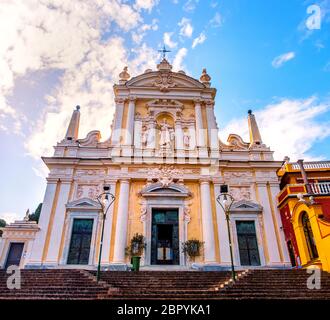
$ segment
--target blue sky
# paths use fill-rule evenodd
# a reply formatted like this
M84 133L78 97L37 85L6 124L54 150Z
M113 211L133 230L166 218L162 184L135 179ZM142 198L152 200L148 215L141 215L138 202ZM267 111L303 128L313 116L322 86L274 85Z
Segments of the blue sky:
M98 6L91 0L76 2L61 0L28 0L23 1L5 1L0 8L0 69L2 76L0 83L0 145L2 152L0 171L0 189L1 193L0 216L10 220L23 216L27 208L34 210L43 197L46 171L40 159L40 155L51 155L53 145L63 137L71 113L75 105L81 104L81 139L92 129L100 129L104 140L111 134L109 129L114 109L112 86L118 79L119 73L126 64L132 77L148 68L154 68L159 59L158 50L165 42L170 51L168 58L176 70L182 69L197 79L205 67L212 78L212 85L218 89L215 108L221 138L224 142L229 133L237 133L247 139L246 110L254 109L264 141L274 150L276 159L281 160L285 154L293 160L300 158L317 160L330 158L330 0L309 1L255 0L160 0L138 0L134 1L100 0ZM319 12L307 12L316 5L320 10L320 28L310 29L312 16Z

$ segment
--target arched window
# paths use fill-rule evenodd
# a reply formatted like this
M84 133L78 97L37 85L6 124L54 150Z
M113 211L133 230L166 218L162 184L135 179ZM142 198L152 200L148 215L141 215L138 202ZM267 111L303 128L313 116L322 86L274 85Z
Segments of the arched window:
M318 258L318 253L317 248L315 242L314 236L312 231L310 221L307 212L303 212L301 219L302 219L302 223L305 237L305 240L308 248L310 259L311 260Z

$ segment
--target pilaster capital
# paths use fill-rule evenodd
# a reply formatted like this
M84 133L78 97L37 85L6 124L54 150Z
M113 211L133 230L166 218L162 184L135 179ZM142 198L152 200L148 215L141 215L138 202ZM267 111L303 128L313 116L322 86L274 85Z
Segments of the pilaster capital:
M215 104L214 100L210 99L207 99L203 100L203 102L204 103L206 107L211 108L213 108Z
M132 179L127 177L123 177L119 179L120 183L123 184L129 184L131 180Z
M132 103L134 102L134 104L137 98L136 96L132 95L131 94L128 98L128 100L131 104Z
M194 98L196 99L193 99L195 106L198 105L200 105L202 103L202 99L198 98Z
M261 187L266 188L267 186L267 182L263 181L256 181L256 183L257 187Z
M46 178L47 184L56 184L61 180L58 178L52 177L48 177Z
M122 104L124 104L125 100L123 97L115 97L115 102L117 105Z
M199 180L200 184L203 185L209 185L210 183L210 178L208 177L204 177L200 179Z

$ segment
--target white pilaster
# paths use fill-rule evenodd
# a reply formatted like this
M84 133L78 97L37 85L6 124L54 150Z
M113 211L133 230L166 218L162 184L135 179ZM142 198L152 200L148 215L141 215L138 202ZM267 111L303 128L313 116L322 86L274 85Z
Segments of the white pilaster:
M201 107L201 102L198 98L196 101L195 99L195 114L196 134L196 139L198 150L199 156L202 157L208 157L206 143L205 134L203 126L203 119Z
M36 233L36 237L33 244L33 249L29 258L27 264L31 266L37 266L42 264L42 259L43 251L47 235L47 232L50 218L53 204L56 192L56 187L58 182L53 180L49 180L46 189L41 212L38 224L40 231Z
M197 146L200 147L205 147L205 140L203 126L202 113L201 108L201 104L200 100L195 100L195 112L196 130L196 136Z
M116 104L115 117L113 124L112 131L112 137L111 142L114 149L113 151L117 156L118 154L118 150L120 146L121 132L122 125L123 119L124 103L124 99L122 98L116 98L115 100Z
M277 265L281 264L281 261L279 251L277 244L276 234L272 217L271 207L269 201L267 191L267 183L257 183L257 186L261 204L263 207L263 214L265 233L268 248L269 258L270 259L269 264L273 265Z
M134 125L135 105L135 97L129 97L128 111L127 116L127 122L126 126L124 143L125 147L125 156L130 156L132 151L133 137L134 129Z
M124 264L125 262L125 251L127 239L128 214L129 200L129 187L130 185L129 180L120 180L120 187L119 198L116 227L115 243L114 250L113 263L117 263Z
M64 225L65 216L66 208L65 206L68 201L69 194L71 185L71 181L69 182L61 182L61 186L59 192L56 208L53 221L53 225L51 231L51 235L49 243L48 251L45 262L46 265L58 265L58 258L60 247L62 232Z
M134 155L136 160L136 157L141 157L142 155L142 142L141 138L142 132L142 120L140 117L136 117L134 123Z
M148 135L147 144L147 148L144 149L143 152L145 156L152 156L155 148L156 146L156 134L158 133L156 129L156 123L153 121L148 123Z
M225 213L223 209L217 201L216 202L216 213L217 217L218 235L219 241L220 261L221 265L225 265L226 266L230 265L231 261L230 259L229 238ZM214 183L214 198L216 199L220 193L220 184L218 183Z
M184 149L183 142L183 137L182 124L180 120L177 120L175 123L175 130L176 148L176 152L178 157L182 157L184 155L183 150Z
M104 265L108 265L110 262L110 253L111 239L112 229L113 215L114 207L115 203L113 203L111 207L109 209L107 213L104 228L104 233L102 249L101 263L104 267ZM117 182L113 181L110 184L110 192L114 195L115 195L116 189L116 183Z
M213 225L212 212L211 199L210 182L203 179L200 183L201 189L201 199L202 221L203 238L204 244L204 249L205 263L216 263L215 250L215 242Z
M209 147L213 150L218 149L218 130L215 118L214 111L214 102L212 101L207 101L206 104L206 112L208 131L208 139Z

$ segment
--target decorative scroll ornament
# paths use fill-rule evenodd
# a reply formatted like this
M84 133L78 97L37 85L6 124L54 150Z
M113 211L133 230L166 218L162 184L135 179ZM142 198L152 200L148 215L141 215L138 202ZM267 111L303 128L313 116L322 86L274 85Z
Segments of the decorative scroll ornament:
M145 201L140 201L139 203L141 207L140 208L140 221L143 222L146 220L147 214L147 207Z
M162 92L168 92L170 88L172 88L176 86L176 85L173 80L171 74L168 72L161 72L158 77L156 81L154 82L154 86L158 87Z
M168 166L162 166L158 168L151 169L148 174L149 176L153 182L160 182L162 187L168 187L171 183L176 182L179 180L181 173L178 169L176 169L172 166L166 167Z

